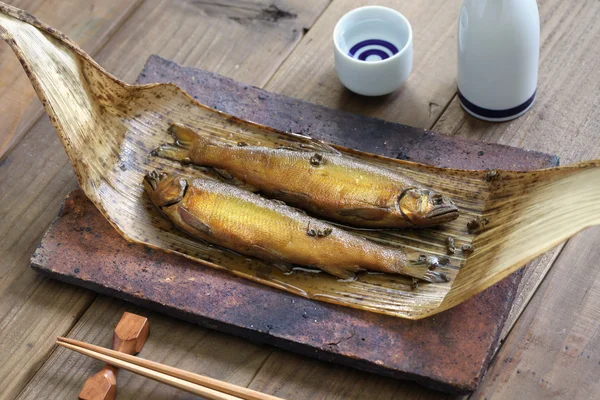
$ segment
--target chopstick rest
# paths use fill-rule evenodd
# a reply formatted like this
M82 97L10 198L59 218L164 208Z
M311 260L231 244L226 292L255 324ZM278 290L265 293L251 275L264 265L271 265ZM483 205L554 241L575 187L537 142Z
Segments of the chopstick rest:
M147 340L149 333L149 324L148 319L142 316L127 312L125 312L121 318L114 331L112 348L116 351L131 355L139 353ZM87 379L78 397L81 400L114 400L116 395L116 378L118 370L114 365L106 364L99 372Z

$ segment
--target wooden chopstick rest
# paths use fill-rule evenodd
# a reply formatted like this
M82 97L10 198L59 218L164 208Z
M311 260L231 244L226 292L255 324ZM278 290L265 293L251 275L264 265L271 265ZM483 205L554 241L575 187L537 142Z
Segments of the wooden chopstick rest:
M148 319L142 316L125 312L116 327L113 336L113 349L123 353L133 355L139 353L147 340L149 333L149 324ZM81 400L114 400L116 395L116 376L119 369L107 363L99 372L87 379L78 397Z

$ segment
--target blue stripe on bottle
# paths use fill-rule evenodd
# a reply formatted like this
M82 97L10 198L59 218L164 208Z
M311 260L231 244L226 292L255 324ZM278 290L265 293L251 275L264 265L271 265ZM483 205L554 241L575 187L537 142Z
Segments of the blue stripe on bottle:
M497 110L489 109L477 106L465 98L463 94L458 89L458 96L461 103L464 107L470 111L475 114L486 118L495 119L501 119L511 117L519 114L524 111L532 104L535 99L537 89L530 98L520 105L509 109Z

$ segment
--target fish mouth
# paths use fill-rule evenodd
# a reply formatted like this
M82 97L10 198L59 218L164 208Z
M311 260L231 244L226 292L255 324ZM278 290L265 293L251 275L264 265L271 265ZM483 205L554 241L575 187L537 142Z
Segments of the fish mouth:
M457 218L459 214L458 208L454 205L447 205L443 206L438 206L433 210L426 214L426 218L439 220L441 219L449 221Z
M168 173L153 171L143 177L143 184L146 191L155 205L161 208L170 206L179 203L184 197L187 192L188 184L187 180L171 176Z
M156 191L157 189L159 179L159 175L157 171L151 171L151 172L145 175L143 181L144 185L148 191Z

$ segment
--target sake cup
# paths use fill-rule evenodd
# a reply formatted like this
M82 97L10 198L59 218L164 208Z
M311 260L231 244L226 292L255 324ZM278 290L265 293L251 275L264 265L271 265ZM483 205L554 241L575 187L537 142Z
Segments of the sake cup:
M411 26L407 19L399 12L390 8L379 6L365 6L353 10L346 14L339 20L334 29L333 35L335 66L338 77L344 86L355 93L367 96L378 96L388 94L399 88L407 81L412 69L413 47L412 31Z

